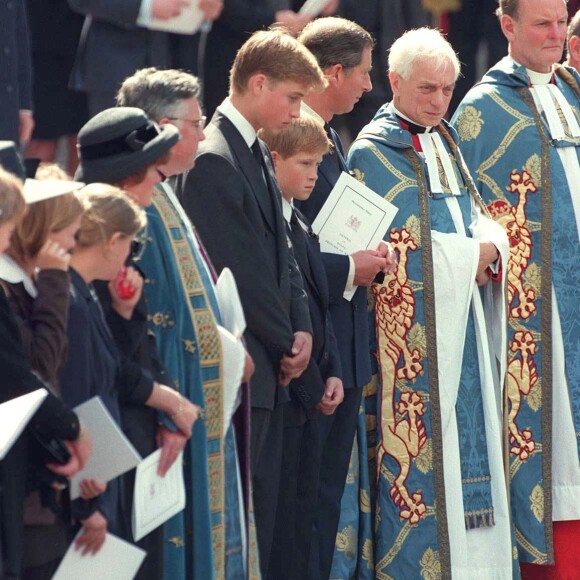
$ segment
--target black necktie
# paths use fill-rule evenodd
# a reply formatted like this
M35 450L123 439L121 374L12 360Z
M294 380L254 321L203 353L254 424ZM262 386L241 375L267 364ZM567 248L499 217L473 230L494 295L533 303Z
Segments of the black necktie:
M264 159L259 142L257 137L251 147L253 156L257 163L263 178L267 184L267 179L265 173L267 170Z
M301 264L307 264L308 262L305 233L297 218L295 211L293 209L290 221L290 228L293 234L292 237L295 255L299 257Z

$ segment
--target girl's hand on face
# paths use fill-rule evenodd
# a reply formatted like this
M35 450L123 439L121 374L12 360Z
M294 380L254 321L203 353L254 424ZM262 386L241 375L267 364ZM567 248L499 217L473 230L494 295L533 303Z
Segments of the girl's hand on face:
M71 255L55 241L47 240L40 250L37 256L36 265L40 270L51 269L55 269L64 271L68 271Z

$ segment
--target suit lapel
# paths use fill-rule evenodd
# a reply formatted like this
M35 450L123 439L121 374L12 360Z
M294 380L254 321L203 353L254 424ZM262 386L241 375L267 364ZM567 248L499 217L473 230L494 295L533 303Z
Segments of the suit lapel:
M257 165L252 153L241 135L229 119L228 119L217 110L212 120L223 134L231 148L233 154L240 170L248 182L251 190L254 195L266 223L273 233L277 233L275 210L273 206L273 198L263 177L261 170Z

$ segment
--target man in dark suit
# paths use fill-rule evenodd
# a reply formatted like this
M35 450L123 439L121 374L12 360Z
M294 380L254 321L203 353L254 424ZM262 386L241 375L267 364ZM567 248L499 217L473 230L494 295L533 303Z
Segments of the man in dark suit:
M262 573L266 577L276 509L282 452L283 422L281 403L288 401L287 384L305 369L310 358L312 343L312 331L303 284L287 240L281 209L280 194L276 183L268 148L256 137L259 128L282 129L299 115L301 101L311 88L321 88L325 85L322 72L311 54L289 34L279 31L256 32L238 52L231 74L230 96L219 106L206 131L206 140L201 143L195 167L188 175L183 198L184 207L195 225L217 270L229 267L235 275L247 322L246 342L256 367L251 386L252 426L251 446L255 512Z
M30 139L34 125L32 113L32 92L30 51L28 25L24 0L0 0L0 59L0 140L8 140L25 145Z
M221 12L223 0L151 0L147 2L143 0L68 0L72 9L86 16L71 81L73 88L87 93L88 97L89 112L93 116L103 110L114 106L116 95L123 81L137 70L150 66L166 68L171 65L167 33L147 29L153 19L167 20L179 15L190 2L198 2L206 20L215 20Z
M330 290L330 311L341 359L344 390L344 400L333 415L321 417L319 421L322 451L318 504L316 512L309 574L312 579L329 579L340 512L340 505L352 450L363 387L371 378L366 288L378 273L389 268L394 258L390 248L383 244L375 251L360 251L350 256L322 253ZM329 17L310 22L298 38L315 55L329 82L324 92L306 96L304 111L322 121L335 149L325 156L319 170L319 178L309 200L296 204L309 220L313 221L329 195L341 173L347 169L340 139L328 124L334 115L350 112L364 93L371 90L370 72L373 43L371 36L357 24L344 19ZM354 291L352 299L344 298Z

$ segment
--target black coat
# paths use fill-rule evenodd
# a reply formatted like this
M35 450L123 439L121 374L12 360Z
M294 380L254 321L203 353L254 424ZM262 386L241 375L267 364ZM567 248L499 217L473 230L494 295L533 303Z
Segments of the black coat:
M0 140L10 140L18 142L19 138L19 109L32 109L32 94L31 67L28 26L26 14L25 0L0 0L0 112Z
M313 331L313 344L311 360L308 367L301 376L290 383L291 395L298 400L307 409L312 409L321 399L324 392L326 380L330 377L342 378L340 358L329 312L329 292L327 279L318 239L311 231L310 225L305 217L295 210L298 219L303 225L297 223L288 227L288 234L293 246L294 255L303 278L305 288L308 298L310 315Z
M3 551L4 573L18 576L22 570L23 514L24 500L26 489L26 475L28 464L28 452L25 434L17 441L0 465L0 543ZM31 371L30 362L24 352L18 323L9 305L3 290L0 288L0 403L31 392L45 386ZM49 394L31 421L30 426L41 433L48 439L55 438L73 440L78 437L80 427L77 416L53 395Z
M79 46L71 82L73 88L87 92L106 93L116 94L122 82L141 68L152 66L167 68L170 63L168 33L152 31L136 25L142 0L68 0L72 9L86 16L83 32Z
M361 388L370 381L371 376L368 317L367 312L367 290L364 286L358 288L350 302L343 298L349 270L349 260L347 256L326 253L322 253L330 291L330 312L340 354L344 388ZM332 154L325 155L319 169L317 182L310 198L306 201L295 204L312 223L324 204L341 173L347 169L338 135L331 129L336 148Z
M235 276L247 323L245 337L248 349L256 366L251 387L251 405L272 410L276 404L288 400L287 389L277 389L279 364L282 355L290 352L296 331L311 331L307 300L300 273L289 249L281 206L281 197L273 176L273 168L267 147L262 143L262 149L268 160L267 185L249 147L231 121L217 111L206 131L206 139L201 144L195 167L188 175L184 195L184 206L190 218L195 225L218 273L225 267L229 267Z

